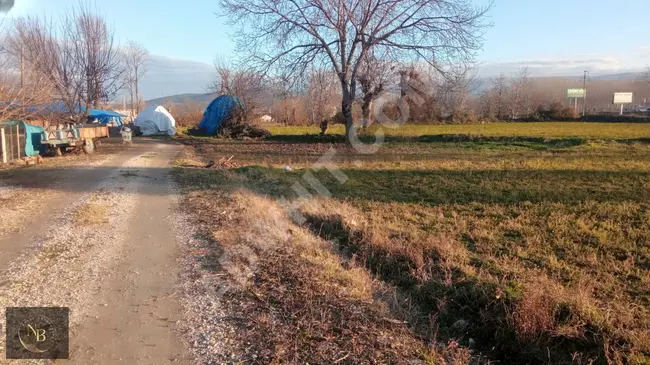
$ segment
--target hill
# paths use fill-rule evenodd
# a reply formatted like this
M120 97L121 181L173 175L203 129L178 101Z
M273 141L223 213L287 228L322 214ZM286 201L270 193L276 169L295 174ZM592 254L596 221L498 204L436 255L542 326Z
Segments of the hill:
M166 105L173 104L171 105L186 104L193 104L201 107L205 107L217 96L213 93L183 93L185 94L180 94L162 97L153 99L146 101L146 104L151 105Z

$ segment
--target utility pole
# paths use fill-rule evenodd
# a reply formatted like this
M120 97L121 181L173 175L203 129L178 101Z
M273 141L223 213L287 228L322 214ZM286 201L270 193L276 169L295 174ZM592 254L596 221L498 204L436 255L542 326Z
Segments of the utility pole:
M587 92L586 87L586 83L587 79L588 71L585 70L584 72L583 83L583 89L584 93L583 98L583 111L582 116L585 117L586 109Z
M21 87L21 101L22 113L24 117L25 111L25 96L24 75L24 48L22 44L21 43L20 56L20 65Z

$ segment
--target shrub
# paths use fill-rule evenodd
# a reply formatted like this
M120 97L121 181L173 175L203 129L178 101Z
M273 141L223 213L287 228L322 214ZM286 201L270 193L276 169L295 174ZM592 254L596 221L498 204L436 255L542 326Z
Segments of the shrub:
M547 106L539 106L536 114L542 119L547 120L553 120L562 121L578 119L580 117L573 107L567 107L563 105L559 102L554 102Z

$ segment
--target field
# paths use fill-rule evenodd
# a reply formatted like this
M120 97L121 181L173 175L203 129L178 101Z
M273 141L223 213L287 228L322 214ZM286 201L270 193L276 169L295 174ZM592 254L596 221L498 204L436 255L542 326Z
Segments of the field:
M406 126L387 135L408 138L390 140L375 155L360 155L344 146L338 138L306 136L316 130L296 127L276 127L271 141L223 141L215 139L185 139L186 151L176 162L175 179L185 191L184 204L206 239L208 270L250 274L241 289L230 294L231 311L256 326L235 325L241 338L251 342L242 352L257 354L253 363L405 363L418 360L424 363L468 363L639 364L650 363L650 144L650 127L644 124L522 123L461 126ZM330 171L313 164L327 151L334 151ZM236 166L213 169L200 166L231 157ZM222 262L223 255L242 258Z
M453 134L479 134L484 136L517 137L541 137L558 138L575 137L597 139L627 139L646 138L650 137L650 128L647 124L637 123L597 123L575 122L540 122L536 123L503 123L468 125L404 125L394 128L385 128L386 136L416 137L430 135ZM321 133L317 126L296 126L292 127L277 126L268 128L275 136L290 136ZM344 125L333 125L328 128L328 134L344 134ZM369 131L370 135L374 129L370 127Z

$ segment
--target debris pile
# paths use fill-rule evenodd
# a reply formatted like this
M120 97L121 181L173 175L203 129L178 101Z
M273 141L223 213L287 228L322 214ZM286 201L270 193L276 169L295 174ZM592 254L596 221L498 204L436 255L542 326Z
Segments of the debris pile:
M268 130L249 124L246 122L239 122L237 123L225 123L220 130L218 134L224 137L238 139L248 139L265 138L271 136L271 134Z

